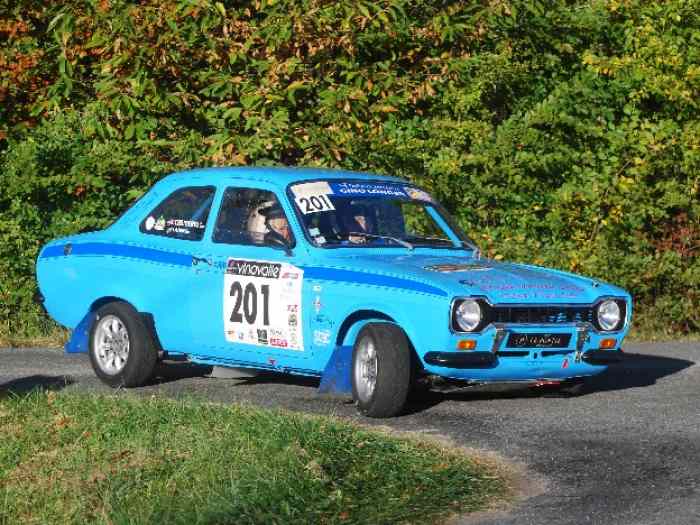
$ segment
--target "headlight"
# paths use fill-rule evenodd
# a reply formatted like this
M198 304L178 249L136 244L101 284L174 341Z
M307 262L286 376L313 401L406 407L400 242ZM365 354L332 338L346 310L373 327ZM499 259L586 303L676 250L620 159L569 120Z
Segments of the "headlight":
M621 321L621 309L615 300L606 300L600 304L597 310L597 317L598 323L603 330L608 331L615 329Z
M481 307L477 301L471 299L467 299L460 302L455 311L454 318L459 328L466 332L470 332L476 329L479 325L481 323L482 315Z

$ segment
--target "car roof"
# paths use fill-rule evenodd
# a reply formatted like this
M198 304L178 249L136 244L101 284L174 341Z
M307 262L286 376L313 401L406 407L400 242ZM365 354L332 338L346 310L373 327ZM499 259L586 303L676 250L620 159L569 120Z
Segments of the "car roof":
M174 173L166 177L162 182L177 184L196 179L200 183L218 184L222 181L233 180L237 182L254 181L263 181L271 183L283 188L292 183L319 179L342 180L380 180L388 182L394 182L407 183L405 179L372 173L335 169L299 167L214 167L195 169Z

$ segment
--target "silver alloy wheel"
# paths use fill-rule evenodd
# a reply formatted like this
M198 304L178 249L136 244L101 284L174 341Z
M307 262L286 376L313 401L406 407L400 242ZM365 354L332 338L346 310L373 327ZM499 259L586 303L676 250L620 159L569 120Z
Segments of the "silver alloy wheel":
M356 388L358 396L363 403L369 402L375 390L378 367L378 360L375 345L371 337L364 337L359 343L357 351L356 360L354 368L354 376Z
M111 375L115 375L121 372L126 364L128 358L130 346L128 331L123 321L118 317L114 315L106 315L98 320L93 337L93 345L96 363L105 374Z

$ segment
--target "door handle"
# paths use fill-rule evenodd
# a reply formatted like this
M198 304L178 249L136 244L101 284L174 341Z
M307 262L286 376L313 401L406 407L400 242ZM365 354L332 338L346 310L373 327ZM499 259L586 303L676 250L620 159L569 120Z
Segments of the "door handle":
M201 263L204 264L208 264L210 267L213 264L211 259L208 259L195 256L192 256L192 266L195 266Z

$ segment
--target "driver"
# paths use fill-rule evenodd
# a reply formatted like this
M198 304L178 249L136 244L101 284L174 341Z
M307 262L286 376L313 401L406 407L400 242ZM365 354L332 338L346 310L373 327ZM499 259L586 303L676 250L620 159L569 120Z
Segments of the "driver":
M346 209L343 215L343 221L346 232L349 234L347 239L350 243L357 244L363 244L367 242L368 238L362 235L352 235L352 233L369 233L369 223L367 215L363 207L357 205L351 204Z
M284 212L278 204L272 206L259 211L259 213L265 217L265 224L269 230L265 235L264 240L265 244L274 243L276 239L278 241L282 238L287 244L291 243L291 232Z

